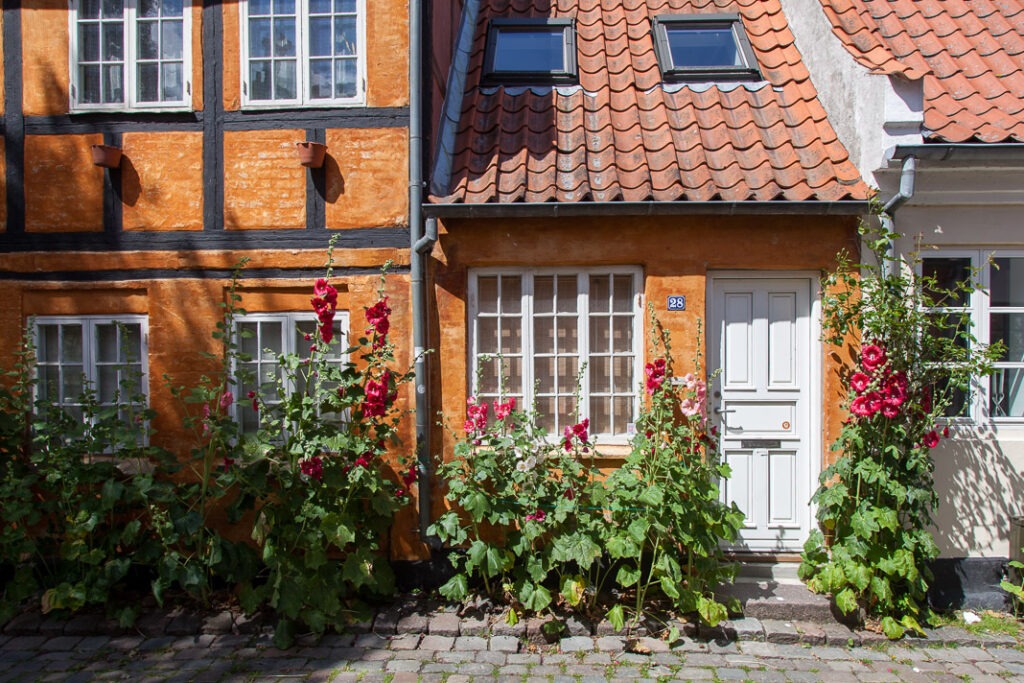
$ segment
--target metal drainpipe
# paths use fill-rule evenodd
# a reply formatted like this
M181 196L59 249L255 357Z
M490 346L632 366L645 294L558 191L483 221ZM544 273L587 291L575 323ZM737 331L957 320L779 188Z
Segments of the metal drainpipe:
M915 189L917 160L915 156L909 155L903 159L901 171L899 190L882 206L881 222L884 229L890 233L894 231L894 216L897 210L913 196ZM887 259L882 265L882 275L887 277L895 255L895 244L891 239L886 247Z
M431 522L431 459L429 438L430 422L430 404L428 390L428 373L426 353L426 295L425 288L426 254L436 239L436 219L428 229L428 235L424 236L422 205L424 184L423 171L422 53L423 37L423 0L409 0L409 86L410 90L409 159L410 290L412 309L415 385L415 431L419 510L419 532L421 540L437 548L437 539L428 539L427 528Z

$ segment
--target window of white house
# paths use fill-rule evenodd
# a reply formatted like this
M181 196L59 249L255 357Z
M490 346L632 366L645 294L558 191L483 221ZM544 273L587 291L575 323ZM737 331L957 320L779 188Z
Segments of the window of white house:
M309 106L361 104L365 87L365 0L242 0L242 58L243 102L251 106Z
M578 418L589 417L592 434L623 438L631 431L639 406L638 386L642 356L641 274L636 268L592 270L506 270L473 272L470 279L470 361L474 371L469 391L480 400L515 397L520 405L535 407L540 416L540 425L554 435L578 420L575 395L578 377L581 383Z
M294 354L307 359L317 334L317 318L310 313L282 312L275 313L249 314L235 318L240 352L248 358L238 362L235 372L245 381L240 381L234 407L236 419L245 433L253 433L259 429L259 416L252 406L252 401L247 398L250 391L256 392L265 406L272 407L281 403L277 390L283 378L282 369L278 361L280 355ZM348 317L346 312L338 311L334 320L334 340L330 346L331 354L327 360L332 365L340 366L348 360L342 352L347 346ZM307 389L306 373L300 370L296 381L282 385L286 392L303 392Z
M34 326L37 363L37 396L64 409L79 419L83 416L82 401L85 391L93 392L100 406L120 406L123 420L145 408L147 392L147 322L145 316L91 317L37 317Z
M189 108L191 93L191 6L183 0L71 0L71 97L73 110L140 110Z
M985 346L1001 341L1006 347L1005 353L995 364L993 376L978 379L978 397L962 395L963 411L957 414L1003 421L1024 421L1024 253L980 250L943 253L922 259L922 272L935 276L941 286L948 286L955 282L977 281L981 290L956 300L940 302L942 311L966 311L973 322L973 332L978 344Z

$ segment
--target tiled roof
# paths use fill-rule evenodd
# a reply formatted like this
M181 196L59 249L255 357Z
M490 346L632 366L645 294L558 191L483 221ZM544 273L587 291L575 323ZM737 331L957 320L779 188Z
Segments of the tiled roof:
M941 142L1024 142L1024 4L1016 0L821 0L834 31L857 61L874 73L902 76L913 79L924 78L924 122L926 139Z
M471 31L456 57L446 118L443 122L431 201L450 203L670 201L830 201L867 198L869 192L827 120L777 0L481 0L466 0ZM764 80L727 83L663 83L652 43L651 20L657 14L740 13ZM480 85L488 19L497 17L573 17L576 21L579 86L484 87Z

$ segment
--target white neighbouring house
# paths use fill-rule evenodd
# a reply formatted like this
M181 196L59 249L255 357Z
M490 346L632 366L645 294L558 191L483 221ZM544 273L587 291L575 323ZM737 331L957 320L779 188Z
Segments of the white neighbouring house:
M949 419L952 435L934 451L939 504L934 530L941 552L932 599L938 606L1002 606L1007 598L997 585L1012 550L1009 541L1011 518L1024 514L1024 3L1013 1L968 0L782 0L796 39L831 122L867 182L876 187L902 239L894 247L902 254L920 253L922 269L951 281L974 276L982 289L961 304L970 311L978 344L1003 340L1008 350L992 377L980 379L962 406L961 416Z

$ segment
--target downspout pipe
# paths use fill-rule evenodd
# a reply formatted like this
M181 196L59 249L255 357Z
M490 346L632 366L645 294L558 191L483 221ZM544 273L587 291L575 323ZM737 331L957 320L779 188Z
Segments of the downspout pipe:
M415 421L415 440L418 493L419 533L421 541L437 548L437 540L428 538L427 529L431 522L432 500L431 496L430 403L428 390L426 288L426 255L436 239L436 219L433 223L433 237L424 234L424 224L422 208L424 191L423 73L423 0L409 0L409 151L409 184L408 188L410 247L410 285L414 363Z
M913 155L908 155L903 158L900 179L899 190L883 204L880 219L883 229L888 233L894 232L894 217L897 210L913 196L916 183L917 157ZM895 257L895 242L891 239L886 246L886 261L882 265L882 276L888 276Z

